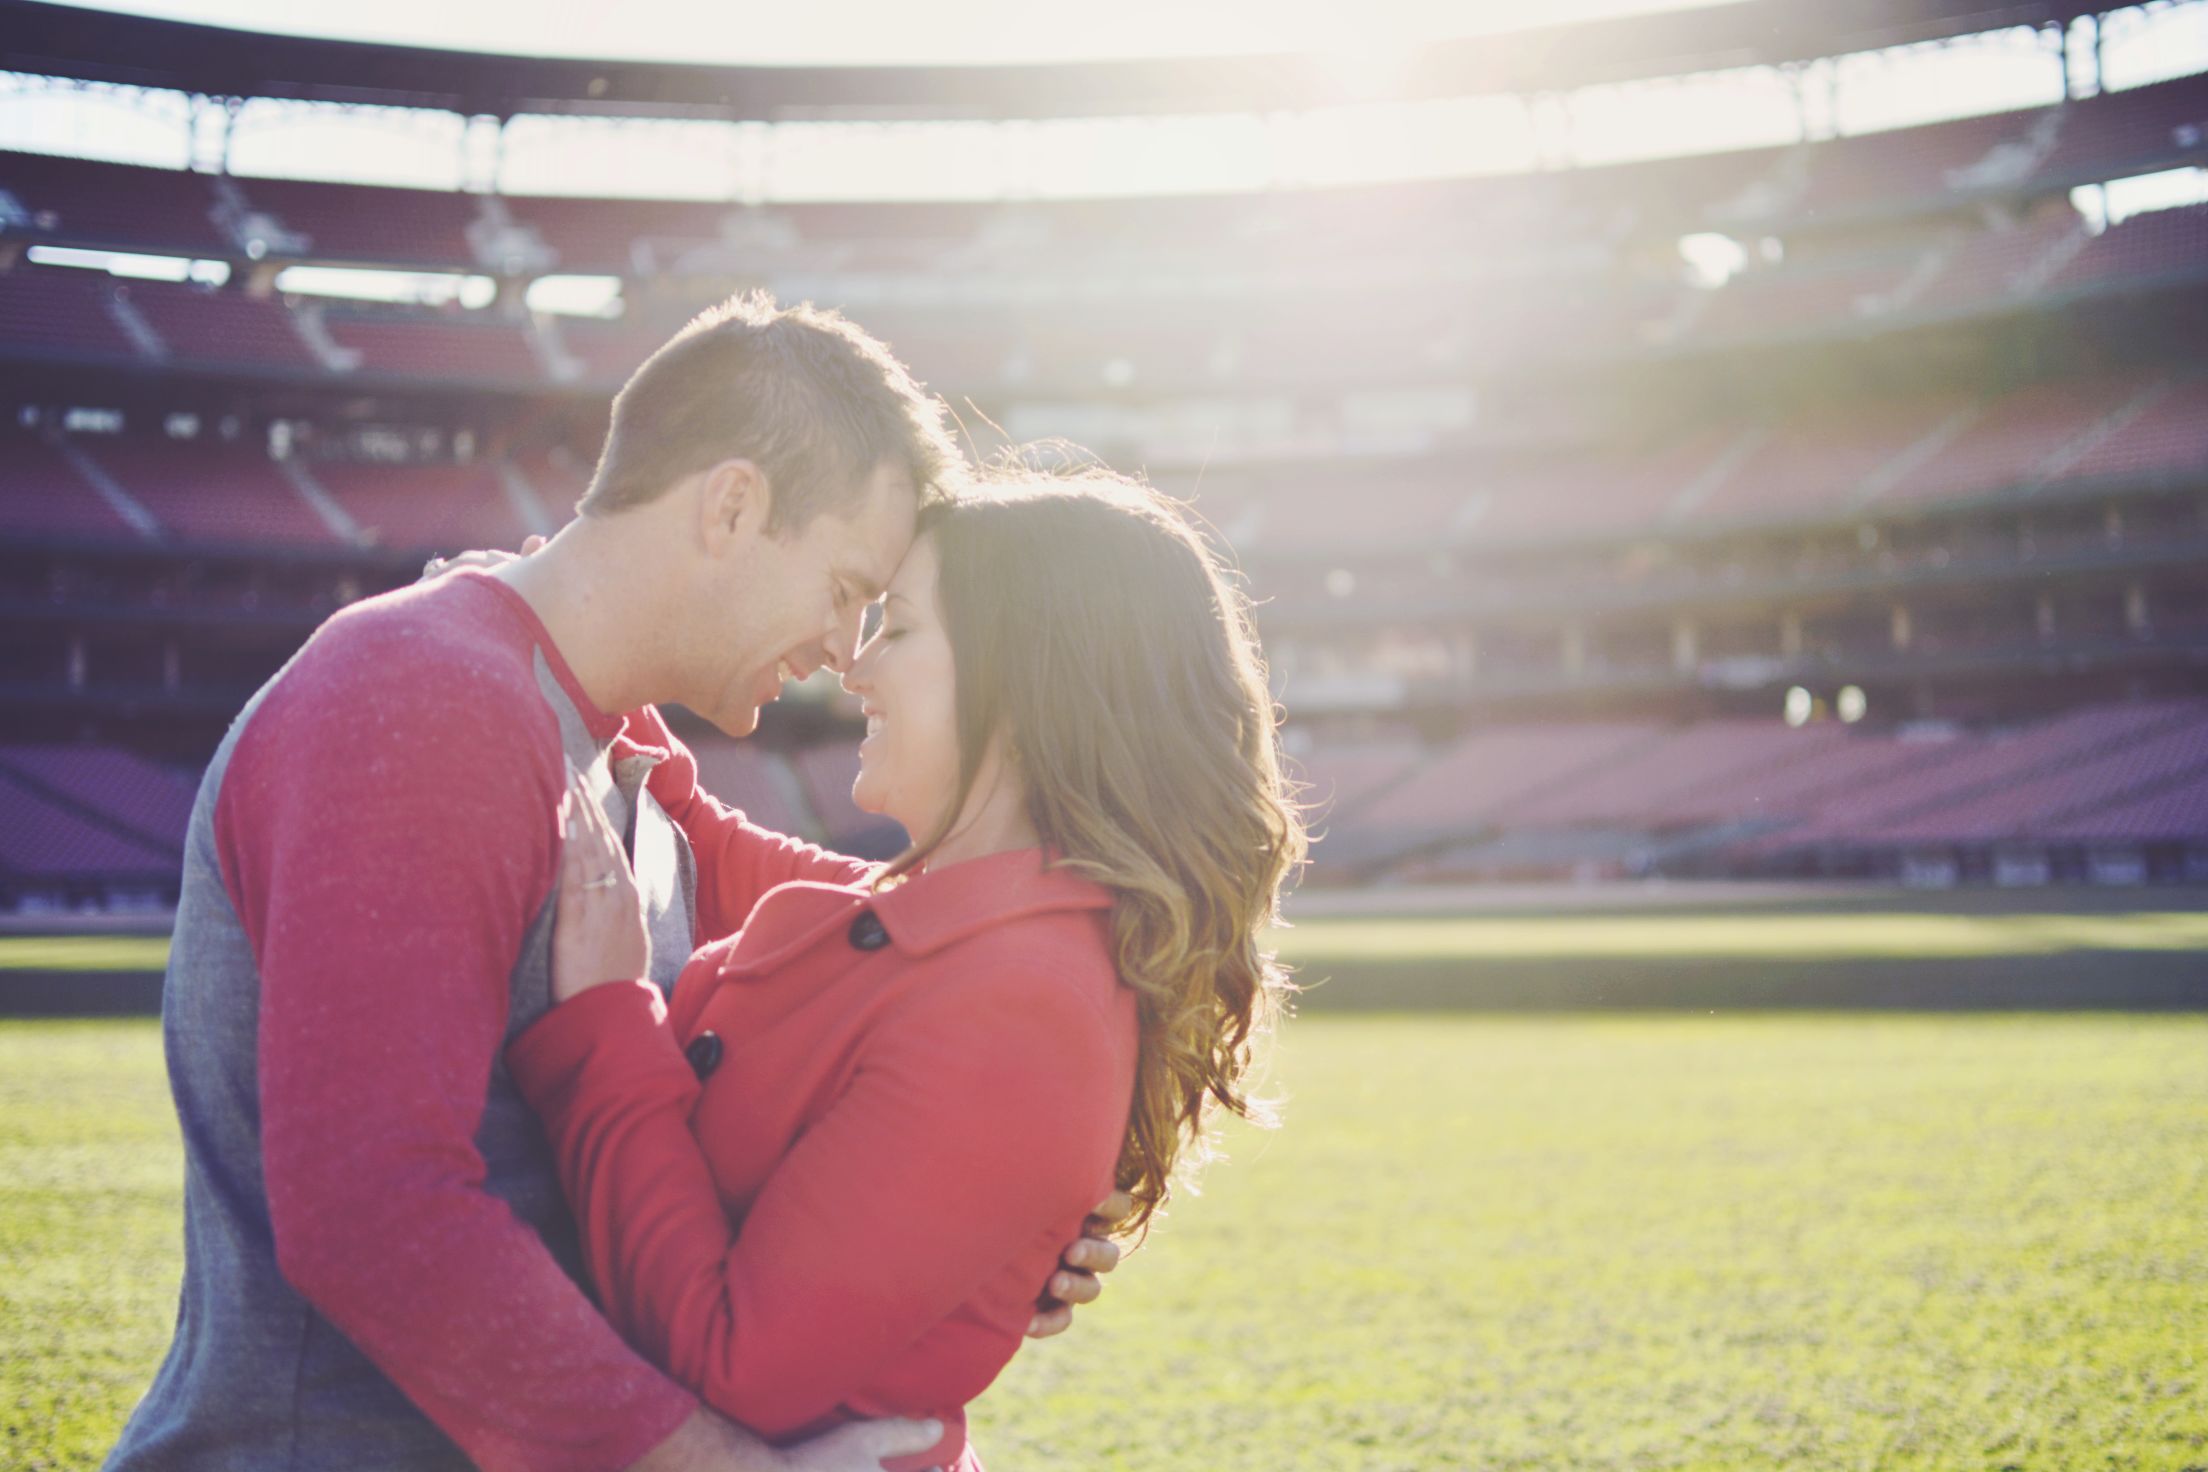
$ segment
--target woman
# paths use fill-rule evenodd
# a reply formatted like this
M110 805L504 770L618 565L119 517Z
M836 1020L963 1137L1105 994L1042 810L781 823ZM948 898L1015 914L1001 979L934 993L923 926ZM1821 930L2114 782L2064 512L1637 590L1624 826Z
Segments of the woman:
M1209 1105L1254 1112L1242 1085L1252 1043L1275 1018L1288 985L1259 942L1304 840L1279 772L1273 714L1243 602L1187 522L1145 487L1093 475L933 509L887 594L882 624L844 680L868 716L854 799L915 835L902 857L849 883L791 882L766 891L739 931L697 952L664 1005L642 977L647 947L619 845L593 804L571 793L554 965L557 1006L508 1050L513 1073L546 1122L607 1311L640 1348L725 1414L778 1441L855 1416L940 1417L946 1432L936 1447L895 1467L980 1466L965 1444L963 1408L1010 1360L1060 1248L1114 1182L1135 1199L1126 1229L1139 1232L1195 1153ZM718 892L753 895L768 837L692 790L680 760L654 778L699 856L701 916L712 916Z

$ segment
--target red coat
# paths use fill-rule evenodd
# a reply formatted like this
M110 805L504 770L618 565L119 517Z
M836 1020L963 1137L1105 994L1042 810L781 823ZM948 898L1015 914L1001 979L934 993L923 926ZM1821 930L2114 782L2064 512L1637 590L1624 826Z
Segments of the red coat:
M1118 981L1109 944L1109 892L1022 849L925 872L880 895L855 884L788 882L766 892L739 933L701 949L679 977L669 1011L646 983L600 986L553 1010L508 1049L510 1068L547 1127L607 1313L634 1344L719 1410L775 1441L795 1439L851 1417L939 1415L949 1429L940 1445L895 1467L949 1466L965 1456L963 1407L1010 1361L1059 1253L1109 1189L1129 1117L1138 1034L1134 994ZM709 878L724 856L701 853Z

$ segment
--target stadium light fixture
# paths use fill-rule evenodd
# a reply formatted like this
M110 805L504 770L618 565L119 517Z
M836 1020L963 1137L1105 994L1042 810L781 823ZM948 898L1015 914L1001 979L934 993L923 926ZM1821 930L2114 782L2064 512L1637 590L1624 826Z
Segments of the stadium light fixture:
M593 275L547 275L532 281L526 291L524 301L529 310L546 314L602 318L619 317L623 312L622 282L619 276Z
M488 305L496 297L497 283L487 276L452 273L434 273L314 266L291 266L278 273L275 289L287 293L411 305L442 305L454 302L471 311Z
M32 264L100 270L121 278L178 282L190 281L220 287L230 278L230 264L217 260L197 260L185 257L34 245L25 253Z
M1698 232L1679 237L1678 253L1688 267L1689 278L1695 285L1710 289L1721 287L1747 265L1748 252L1743 245L1729 236L1713 232Z

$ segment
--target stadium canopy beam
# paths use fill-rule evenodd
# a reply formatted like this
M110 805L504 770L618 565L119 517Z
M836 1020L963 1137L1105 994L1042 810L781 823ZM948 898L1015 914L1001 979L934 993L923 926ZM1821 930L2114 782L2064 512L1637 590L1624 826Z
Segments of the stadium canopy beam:
M1374 100L1380 93L1356 90L1324 56L1280 55L1001 66L737 66L547 58L304 38L74 8L35 0L0 0L0 66L12 71L209 95L437 108L471 116L541 112L750 120L995 119L1266 111ZM2066 25L2105 6L2060 0L1739 0L1726 4L1432 43L1415 49L1383 95L1406 99L1534 92L1754 65L1772 65L2023 26Z

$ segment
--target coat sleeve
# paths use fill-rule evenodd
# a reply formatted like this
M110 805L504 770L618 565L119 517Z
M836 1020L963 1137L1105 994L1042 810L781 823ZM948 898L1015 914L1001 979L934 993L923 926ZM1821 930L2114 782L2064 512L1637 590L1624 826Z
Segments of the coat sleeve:
M872 864L754 824L740 810L727 806L699 786L695 755L668 729L658 711L649 708L629 716L629 729L639 741L665 747L670 755L654 769L646 784L653 797L685 834L696 858L698 875L696 943L702 944L734 933L744 925L758 898L778 884L799 880L841 885L863 882L874 872Z
M696 1401L626 1346L532 1231L485 1189L487 1170L475 1138L506 1029L509 979L526 925L544 903L554 870L553 804L560 788L541 736L472 686L424 680L405 692L361 675L376 662L362 657L326 679L304 670L273 694L238 741L218 799L215 834L225 883L254 950L261 987L257 1045L264 1181L280 1272L481 1467L597 1471L625 1466L670 1434Z
M771 1438L796 1431L841 1408L862 1414L950 1415L985 1388L1015 1352L1053 1257L1105 1191L1125 1124L1129 1078L1100 1007L1044 970L1010 970L919 991L877 1023L847 1088L776 1166L738 1229L723 1206L709 1161L687 1122L699 1089L648 986L599 987L556 1009L508 1050L515 1075L544 1117L607 1309L636 1344L717 1409ZM958 1332L931 1339L927 1356L901 1354L960 1309Z

